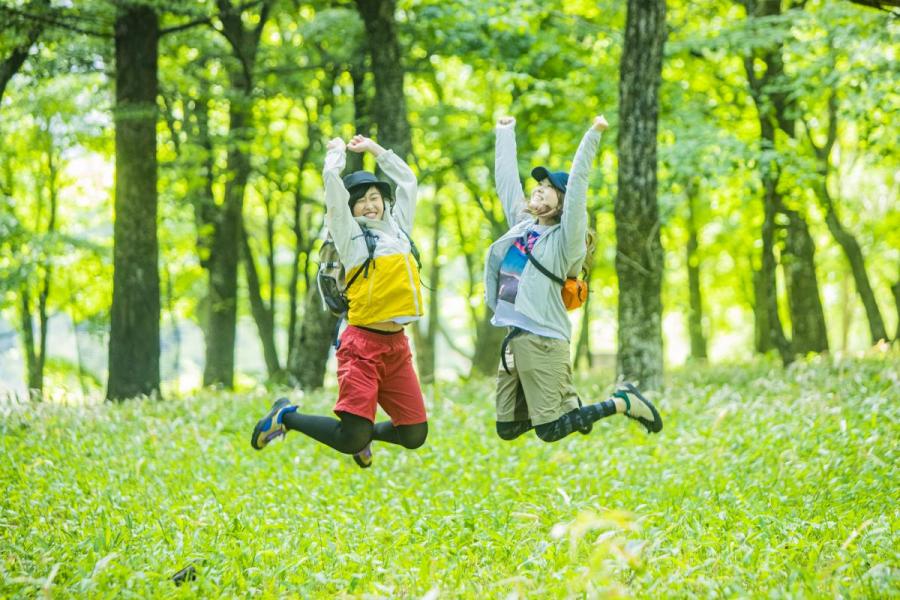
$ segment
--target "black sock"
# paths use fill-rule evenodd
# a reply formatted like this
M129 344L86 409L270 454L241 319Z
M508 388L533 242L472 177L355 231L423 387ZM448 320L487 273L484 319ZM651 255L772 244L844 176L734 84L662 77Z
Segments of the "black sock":
M375 424L372 439L399 445L409 449L415 449L421 447L424 443L426 439L428 431L428 426L427 422L410 425L403 425L395 426L389 421L386 421Z
M496 422L496 430L497 434L501 439L509 441L517 438L533 428L532 424L530 420L518 420L520 421Z
M345 454L353 454L360 451L371 441L373 434L373 423L366 418L348 413L339 413L340 420L329 417L302 414L297 412L291 412L283 414L282 421L287 429L300 432Z
M592 424L598 420L616 413L615 403L610 399L596 404L584 406L573 410L554 421L536 426L535 430L538 437L545 442L553 442L562 439L575 431L586 433L590 431Z

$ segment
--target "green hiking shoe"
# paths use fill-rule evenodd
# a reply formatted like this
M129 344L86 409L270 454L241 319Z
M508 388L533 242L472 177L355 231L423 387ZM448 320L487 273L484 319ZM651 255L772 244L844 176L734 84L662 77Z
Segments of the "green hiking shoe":
M648 433L657 433L661 431L663 427L662 419L654 405L648 399L644 397L636 387L630 383L626 383L620 389L613 393L613 396L620 398L624 401L626 405L625 416L637 421L647 429Z
M286 431L282 421L284 414L296 411L298 406L291 405L287 398L279 398L273 405L271 409L263 418L259 420L254 428L251 439L251 444L254 449L261 450L272 441L277 438L285 435Z

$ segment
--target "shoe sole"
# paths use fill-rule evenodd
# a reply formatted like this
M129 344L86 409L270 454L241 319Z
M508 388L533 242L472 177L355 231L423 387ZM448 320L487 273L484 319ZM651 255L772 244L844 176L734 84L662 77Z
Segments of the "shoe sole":
M265 443L262 447L258 445L260 435L264 431L268 430L271 426L272 419L277 415L278 411L285 406L289 405L289 401L285 398L277 399L268 414L258 421L253 431L251 439L251 446L256 450L261 450L270 442L283 434L283 432L276 432L272 434L264 439Z
M370 452L369 459L368 463L364 462L358 453L352 455L354 461L359 467L364 469L372 466L372 456Z
M628 417L638 421L647 429L649 433L659 433L663 427L663 423L661 417L652 402L645 398L635 386L630 383L626 383L625 386L626 391L632 393L649 408L654 419L652 423L647 422L644 418L627 415Z

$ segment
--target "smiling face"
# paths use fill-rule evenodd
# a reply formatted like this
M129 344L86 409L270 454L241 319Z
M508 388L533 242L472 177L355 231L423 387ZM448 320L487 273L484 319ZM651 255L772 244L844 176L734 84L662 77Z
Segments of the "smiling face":
M384 200L380 192L376 186L371 186L366 191L364 195L355 202L352 209L352 213L354 217L365 217L376 220L380 220L384 212Z
M545 178L539 182L538 186L532 191L528 206L530 212L534 215L540 217L550 217L554 216L558 213L560 205L560 191L553 187L549 179Z

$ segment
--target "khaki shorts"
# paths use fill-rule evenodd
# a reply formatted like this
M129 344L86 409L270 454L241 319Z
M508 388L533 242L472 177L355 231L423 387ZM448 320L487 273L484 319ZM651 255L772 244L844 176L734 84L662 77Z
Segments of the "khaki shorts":
M501 361L498 373L496 397L497 422L525 421L529 418L534 426L554 421L566 413L579 407L579 400L572 382L572 373L569 358L569 341L555 339L524 332L508 341L506 361L511 373L507 373Z

